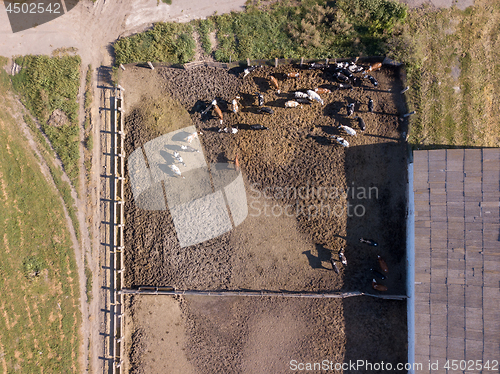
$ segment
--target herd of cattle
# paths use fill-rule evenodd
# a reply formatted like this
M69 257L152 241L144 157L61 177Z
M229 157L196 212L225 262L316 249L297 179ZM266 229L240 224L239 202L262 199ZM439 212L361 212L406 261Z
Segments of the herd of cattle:
M368 80L373 87L378 87L378 81L372 76L367 73L381 69L382 64L378 62L366 68L353 62L342 62L333 64L324 64L312 63L308 65L308 69L313 69L330 70L333 74L334 78L338 84L337 89L348 89L353 90L354 87L360 87ZM300 108L304 105L309 105L314 102L324 105L321 95L329 94L332 91L323 87L318 87L302 91L298 91L294 92L294 100L289 100L284 103L285 108ZM270 115L274 114L274 110L265 106L264 95L259 92L255 92L258 104L257 112ZM360 132L366 130L366 125L363 119L359 116L354 116L355 110L355 104L351 103L347 105L347 116L356 118ZM209 106L202 113L202 115L213 109L214 114L218 117L221 125L223 124L224 116L216 100L213 100ZM238 113L240 109L240 104L241 96L237 95L231 102L230 106L233 113ZM277 78L271 75L269 78L269 84L276 90L277 94L281 94L280 84ZM337 127L350 136L357 136L356 130L348 126L341 125ZM349 147L349 142L344 138L333 134L332 139L344 147ZM300 79L301 73L296 71L285 74L285 79ZM252 66L245 69L241 77L244 78L252 72L262 66ZM238 132L237 128L230 127L220 128L219 132L231 133L234 134ZM374 103L372 99L368 98L368 108L369 112L373 112L374 108ZM261 125L253 125L250 129L259 130L264 130L268 128Z
M356 87L361 87L367 79L374 88L378 86L377 80L367 73L381 69L383 65L379 62L365 68L353 62L341 62L332 65L313 63L308 66L309 69L328 69L333 72L333 76L337 83L337 89L347 89L352 90ZM289 100L284 103L285 108L300 108L304 105L309 105L314 102L324 105L321 95L331 94L331 90L323 87L317 87L312 89L293 92L294 100ZM379 270L375 268L370 269L373 275L372 288L378 291L387 291L387 287L378 280L385 280L389 270L385 261L381 256L377 256ZM356 118L360 132L366 131L366 124L360 116L355 116L355 103L348 103L346 109L347 117ZM255 92L258 105L257 112L272 115L274 110L265 106L264 94ZM220 121L222 126L224 118L222 111L218 105L217 100L213 100L209 106L203 111L202 115L213 109L213 111ZM239 113L241 96L237 95L231 102L230 109L234 113ZM339 124L338 128L350 136L357 136L357 131L349 126ZM269 81L270 86L276 90L277 94L281 93L279 81L275 76L270 76ZM332 135L333 140L345 147L349 147L349 142L341 136ZM232 127L219 128L219 132L236 134L239 129ZM338 253L338 260L345 266L347 262L343 247ZM243 79L261 66L252 66L245 69L242 75ZM285 79L300 79L301 72L291 72L286 74ZM379 246L374 240L361 238L359 242L375 247ZM374 111L374 101L369 97L367 104L369 113ZM335 272L340 273L335 259L331 256L330 261ZM261 125L251 125L250 130L266 130L267 128ZM196 132L190 136L197 136ZM237 157L235 163L238 163Z

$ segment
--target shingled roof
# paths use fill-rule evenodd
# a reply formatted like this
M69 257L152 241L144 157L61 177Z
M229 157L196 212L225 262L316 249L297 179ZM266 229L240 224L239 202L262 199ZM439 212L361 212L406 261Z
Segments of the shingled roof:
M481 360L483 364L487 361L500 360L500 224L499 211L500 189L500 149L450 149L444 150L414 151L413 177L415 227L415 363L423 363L423 369L419 373L446 373L443 366L447 360L456 360L459 366L461 360ZM439 359L439 367L437 371L429 369L428 361L435 362ZM460 368L455 371L450 369L448 373L462 373L469 372Z

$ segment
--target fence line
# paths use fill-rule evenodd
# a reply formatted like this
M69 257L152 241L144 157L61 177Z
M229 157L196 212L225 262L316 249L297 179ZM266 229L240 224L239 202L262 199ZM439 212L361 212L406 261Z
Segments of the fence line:
M368 56L364 57L336 58L310 59L306 59L302 57L299 59L284 59L248 59L241 61L231 61L228 63L213 61L194 61L183 64L176 64L160 62L151 64L155 67L164 67L181 68L188 70L198 67L214 67L228 69L237 67L256 66L258 65L274 67L281 65L296 65L301 66L304 64L309 64L313 62L327 64L333 64L338 62L353 61L366 63L381 62L386 65L393 66L401 66L401 64L384 56ZM126 64L125 67L136 66L148 66L148 62L139 62Z
M122 338L124 334L123 305L121 290L123 283L123 258L122 254L124 245L124 208L123 204L124 200L124 163L125 157L124 144L123 91L121 88L115 88L112 98L111 117L111 150L110 148L112 166L111 170L113 182L113 187L110 199L112 203L113 212L110 216L111 235L113 239L113 244L110 250L110 263L112 273L111 278L113 282L111 295L112 295L110 311L112 323L110 340L112 338L111 347L112 351L110 352L113 359L113 365L112 370L113 374L120 374L123 361L123 349Z
M367 296L384 299L397 300L403 300L408 297L405 295L389 295L364 293L359 291L347 292L333 292L325 293L303 292L281 291L248 291L230 290L214 291L192 290L176 290L172 287L157 287L143 286L136 289L131 289L123 288L118 294L149 295L191 296L201 296L222 297L226 296L253 297L277 297L300 298L345 298L359 296Z

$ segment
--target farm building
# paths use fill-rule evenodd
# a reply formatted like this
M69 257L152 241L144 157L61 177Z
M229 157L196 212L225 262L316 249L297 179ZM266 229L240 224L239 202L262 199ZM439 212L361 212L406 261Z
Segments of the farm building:
M500 149L469 149L425 150L414 152L414 161L409 170L410 182L410 220L414 220L414 238L414 247L409 248L409 264L414 263L409 270L410 279L414 277L414 282L409 282L408 322L409 326L409 361L423 364L414 373L453 373L480 372L479 365L489 365L483 372L498 372L498 362L500 355L500 232L499 212Z

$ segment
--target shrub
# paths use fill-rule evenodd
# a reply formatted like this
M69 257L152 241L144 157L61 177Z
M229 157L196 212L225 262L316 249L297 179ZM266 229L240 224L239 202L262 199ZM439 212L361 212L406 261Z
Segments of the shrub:
M23 260L23 272L26 278L31 279L37 277L42 269L42 264L40 260L36 257L34 256L29 256Z
M115 54L115 62L117 66L121 64L144 62L148 61L155 62L182 63L186 62L193 58L195 51L195 43L192 37L193 28L190 24L168 23L156 23L152 29L145 32L128 37L120 39L114 44Z

